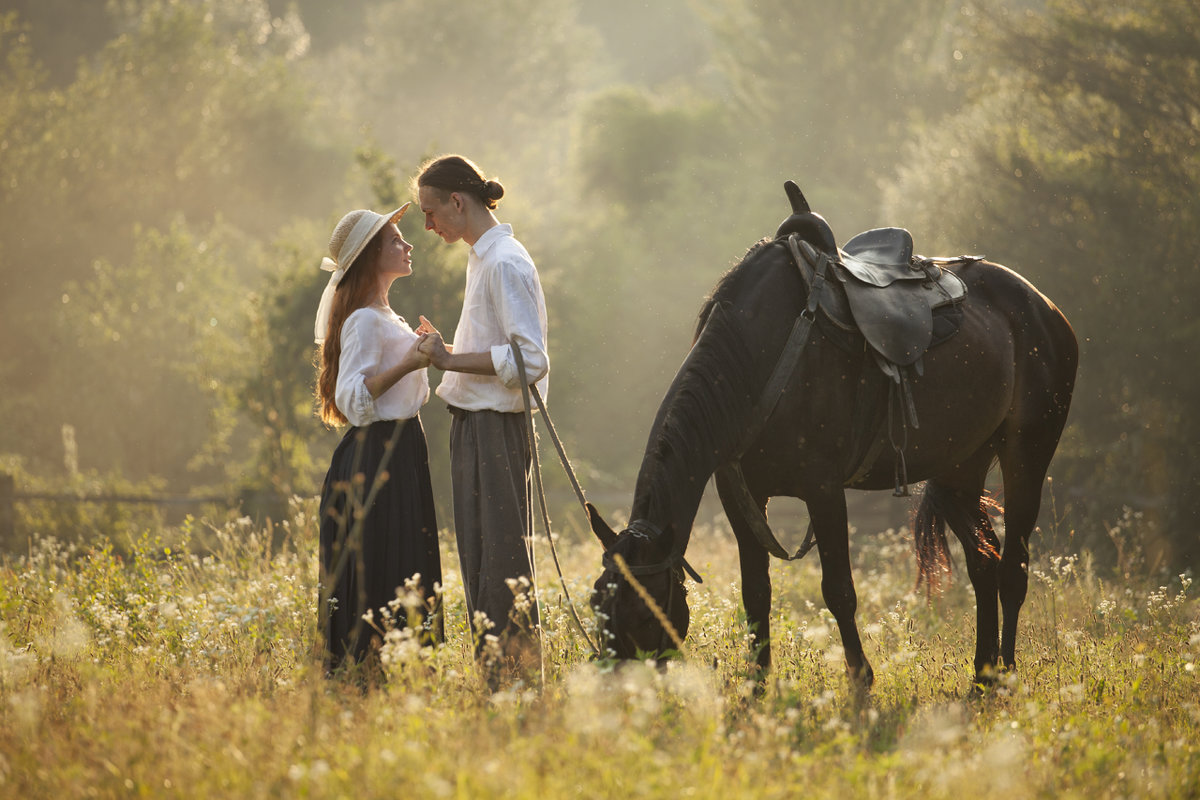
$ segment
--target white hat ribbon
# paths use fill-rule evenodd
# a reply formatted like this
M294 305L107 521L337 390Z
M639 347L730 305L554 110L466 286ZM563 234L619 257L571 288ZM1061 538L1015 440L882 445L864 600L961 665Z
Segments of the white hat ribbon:
M321 344L326 337L331 313L334 295L337 287L346 272L332 258L324 257L320 265L321 269L332 273L326 286L323 291L319 304L314 325L314 339L316 344Z

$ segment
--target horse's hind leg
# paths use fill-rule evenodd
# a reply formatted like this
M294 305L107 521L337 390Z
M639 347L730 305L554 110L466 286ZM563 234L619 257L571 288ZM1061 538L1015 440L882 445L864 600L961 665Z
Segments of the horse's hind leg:
M1010 670L1015 668L1015 645L1019 613L1028 592L1029 540L1040 510L1042 486L1057 440L1055 435L1048 444L1044 436L1037 442L1018 435L1007 438L1000 451L1000 462L1003 475L1005 538L999 569L999 595L1003 613L1000 653L1003 665Z
M986 684L993 681L1000 654L999 608L998 599L1000 544L994 531L979 488L954 490L933 484L925 489L934 499L934 504L961 543L968 572L976 597L977 620L976 627L977 642L974 663L976 683Z
M1042 404L1007 422L1000 449L1000 468L1004 476L1004 552L1000 560L1000 602L1004 612L1004 623L1000 639L1000 656L1006 668L1016 668L1016 623L1030 583L1030 536L1042 505L1042 485L1067 418L1067 407L1070 395L1070 381L1056 393L1046 391ZM1074 378L1073 368L1069 375Z
M1055 311L1039 320L1028 318L1020 329L1028 341L1017 343L1017 353L1028 353L1028 357L1018 361L1016 379L1012 392L1014 402L1009 415L1001 427L997 453L1003 475L1005 538L999 573L999 593L1003 614L1000 654L1005 667L1015 669L1015 643L1019 613L1028 590L1029 540L1039 514L1043 482L1065 425L1073 389L1078 359L1077 343L1068 323Z

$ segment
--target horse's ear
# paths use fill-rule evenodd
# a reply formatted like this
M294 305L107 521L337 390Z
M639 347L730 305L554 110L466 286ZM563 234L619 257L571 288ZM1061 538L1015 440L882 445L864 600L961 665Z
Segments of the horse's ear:
M589 502L585 504L586 506L590 524L593 531L606 551L611 549L617 538L616 534L603 519L597 509Z
M796 183L791 180L786 180L784 186L794 214L810 213L811 209L807 201Z

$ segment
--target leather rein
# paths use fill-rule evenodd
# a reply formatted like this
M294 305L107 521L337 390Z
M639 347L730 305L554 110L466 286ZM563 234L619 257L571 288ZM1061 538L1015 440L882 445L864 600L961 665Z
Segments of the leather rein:
M798 363L810 335L834 261L825 253L818 251L792 233L786 242L808 291L808 302L795 323L756 407L751 426L743 435L730 462L724 468L734 473L743 493L748 496L740 465L740 458L765 427ZM683 547L677 544L663 561L646 565L625 564L631 576L640 577L672 571L681 584L683 571L698 583L702 583L701 577L688 563L683 555ZM789 560L801 557L812 547L814 538L811 524L805 542L796 555L790 556L766 528L766 540L762 532L755 528L761 542L774 555ZM631 522L622 533L650 541L661 537L663 530L649 520L639 519ZM621 574L612 554L607 550L603 556L603 565L607 571ZM806 261L800 250L802 244L814 265L811 276L805 271ZM675 592L669 591L665 613L669 620L674 603ZM665 628L660 636L659 653L666 647L667 633ZM713 313L719 313L720 306L715 306Z
M797 318L751 417L752 422L746 430L728 462L718 469L736 494L736 499L755 536L768 553L783 560L796 560L807 554L815 544L815 533L810 521L802 546L791 555L772 533L761 510L749 492L741 465L741 458L765 428L797 366L811 334L817 311L825 295L832 265L838 262L826 253L819 251L793 233L787 237L786 244L808 292L806 305Z
M818 251L794 233L788 236L786 243L808 292L808 302L796 320L752 416L753 422L743 435L728 464L721 468L733 471L743 491L748 495L740 465L740 458L764 429L797 365L810 336L817 312L825 293L832 266L836 261L823 252ZM665 560L651 565L627 565L632 575L639 577L682 568L699 584L703 581L683 557L682 549L677 546ZM758 530L760 540L772 554L789 561L801 557L813 546L814 539L811 525L804 544L796 555L790 555L768 531L769 541L764 540ZM623 533L647 539L661 535L661 529L649 520L639 519L630 523ZM602 558L605 568L615 572L617 568L607 550ZM811 277L805 268L810 262L814 264ZM714 315L721 306L714 306Z

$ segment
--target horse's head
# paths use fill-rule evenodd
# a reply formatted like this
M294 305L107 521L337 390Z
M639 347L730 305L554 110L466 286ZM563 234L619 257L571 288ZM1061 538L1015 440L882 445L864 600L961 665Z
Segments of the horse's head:
M647 653L658 659L677 646L675 635L681 641L686 635L689 623L689 612L683 579L686 564L670 528L664 531L645 521L635 521L619 534L614 533L594 509L589 507L593 529L605 547L603 562L604 571L595 582L591 603L601 620L601 650L619 659L631 659ZM648 604L626 573L643 589L653 605ZM675 636L664 625L662 619L669 621Z

